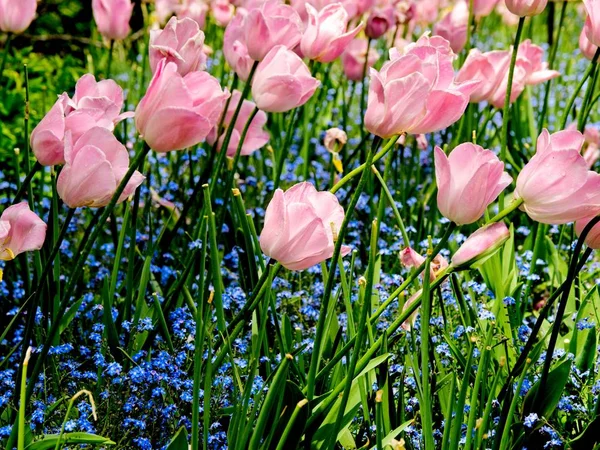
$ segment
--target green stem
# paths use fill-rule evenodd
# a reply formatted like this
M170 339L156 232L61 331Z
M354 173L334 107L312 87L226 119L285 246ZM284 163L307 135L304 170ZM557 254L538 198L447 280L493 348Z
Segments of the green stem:
M588 107L592 100L594 90L596 85L598 74L598 70L597 59L595 63L592 64L592 72L589 79L584 97L584 101L581 107L578 115L577 128L580 132L584 132L585 125L587 118L587 111Z
M403 238L403 242L404 246L410 246L410 240L407 232L401 215L396 205L392 195L385 181L375 166L372 166L372 170L381 184L383 190L388 200L388 202L393 211L399 227Z
M431 259L427 258L425 265L425 270L423 288L421 297L422 301L421 314L421 347L420 351L421 361L421 371L422 377L421 387L422 397L420 403L420 410L422 423L424 446L425 450L430 450L434 448L432 409L433 400L431 394L430 376L429 355L429 330L432 301L430 286L430 275L429 277Z
M291 113L290 119L288 125L286 132L286 137L285 142L283 148L280 149L279 154L276 158L277 163L276 168L274 179L274 187L275 189L279 188L281 181L281 177L283 173L283 168L285 163L286 155L291 144L293 139L295 127L298 117L299 108L295 108Z
M509 119L509 114L511 102L510 103L515 66L517 58L519 44L521 37L525 20L525 17L520 17L517 31L514 42L513 47L508 75L503 113L503 120L501 136L500 160L505 161L506 157L509 129L508 130ZM499 200L500 208L504 209L504 193L501 193Z
M514 198L509 205L492 218L486 222L486 225L489 224L498 222L503 219L522 205L524 201L522 198Z
M2 54L2 58L0 64L0 82L3 78L4 70L10 51L12 39L13 36L12 33L7 33L7 37L5 42L4 49Z
M109 79L111 76L111 69L113 57L115 41L111 39L110 42L108 52L107 64L106 75L106 79Z
M27 372L29 361L31 354L31 346L27 350L23 363L23 367L21 376L20 391L20 398L18 416L18 437L17 450L25 450L25 414L28 401L26 394L27 378Z

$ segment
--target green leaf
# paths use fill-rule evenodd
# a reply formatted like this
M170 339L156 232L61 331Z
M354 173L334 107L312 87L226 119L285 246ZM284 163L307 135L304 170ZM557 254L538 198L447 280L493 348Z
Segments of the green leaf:
M188 441L188 436L185 426L181 426L167 447L167 450L189 450Z
M548 419L556 407L562 395L570 373L571 363L571 359L565 359L554 368L549 372L546 384L543 392L538 393L539 387L539 381L532 387L525 398L523 412L526 415L535 410L539 415Z
M597 340L596 331L595 327L589 330L585 340L583 346L577 355L575 360L575 364L578 369L582 372L592 369L596 355L596 348Z
M109 439L104 437L88 433L80 432L74 432L72 433L67 433L62 435L61 442L63 444L73 444L77 445L81 444L98 445L116 445L116 443ZM26 447L26 450L49 450L54 449L58 441L59 434L45 435L42 439L32 443Z
M596 416L592 421L590 421L583 432L569 443L569 447L573 450L588 450L593 448L600 440L600 435L598 432L598 427L600 427L600 416Z

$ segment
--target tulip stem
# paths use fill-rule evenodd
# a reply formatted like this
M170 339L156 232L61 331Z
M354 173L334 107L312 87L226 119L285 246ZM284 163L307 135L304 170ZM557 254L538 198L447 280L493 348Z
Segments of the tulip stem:
M590 76L594 70L595 67L600 56L600 46L596 51L596 52L591 62L579 83L573 91L573 92L567 103L566 107L564 110L559 130L564 130L568 121L570 112L573 106L578 95L586 81Z
M361 129L361 136L365 136L365 130L364 126L365 122L365 104L367 89L368 89L366 79L369 57L369 53L371 45L371 38L368 38L367 42L367 46L365 56L365 61L363 67L362 76L361 95L360 99Z
M392 195L385 181L376 167L372 165L372 170L381 184L382 189L386 196L389 204L392 209L398 223L403 239L403 244L406 246L410 246L410 240L407 232L401 215L396 205Z
M109 79L111 76L111 70L113 57L115 40L111 39L110 42L108 52L107 62L106 75L106 79Z
M497 214L486 222L486 225L493 223L498 222L504 218L512 212L517 209L523 204L524 200L521 198L514 198L511 202L507 207L503 209Z
M4 70L10 51L13 36L12 33L7 33L7 37L4 46L2 57L0 64L0 80L4 79L3 78Z
M30 149L29 126L30 115L29 100L30 96L28 72L27 64L24 64L24 75L25 93L24 116L24 152L23 159L26 173L30 173L31 169L30 158ZM33 194L27 183L25 187L28 193L28 201L31 209L33 209Z
M284 146L280 150L278 155L276 155L276 170L274 180L274 189L279 188L281 180L281 176L283 172L283 168L285 161L285 157L292 142L294 134L295 125L297 121L298 117L299 108L295 108L291 113L291 115L286 132Z
M92 250L96 240L104 228L105 224L117 203L127 184L150 150L150 146L144 145L143 149L138 153L132 162L128 170L121 180L109 203L104 209L93 231L85 243L80 244L81 251L75 264L74 269L67 285L60 305L39 356L37 357L27 389L26 400L30 399L38 376L41 372L52 343L58 334L62 319L69 305L69 300L74 293L81 275L84 267L87 263L87 259Z
M583 132L587 118L588 114L588 108L592 99L593 94L597 81L598 73L598 69L597 58L594 58L591 65L592 69L587 85L586 91L584 97L584 101L580 109L578 114L577 129L581 132Z
M505 162L506 158L506 154L507 150L509 129L508 130L509 120L509 113L510 109L512 88L514 73L517 57L519 44L524 26L525 17L520 17L512 51L510 65L508 75L503 113L503 119L501 135L501 140L500 159ZM504 209L504 193L501 191L499 198L500 209Z
M588 223L582 232L578 240L572 256L566 281L562 293L562 297L559 304L552 327L552 331L546 352L546 355L538 389L534 405L539 405L539 395L544 391L553 357L553 355L569 296L573 282L578 272L578 266L579 256L583 247L586 238L588 234L596 224L600 222L600 216L597 216Z
M423 290L421 296L421 301L422 305L421 312L420 330L421 338L420 354L421 358L421 393L420 410L423 433L424 449L429 450L434 448L432 409L433 403L431 395L429 353L429 328L432 302L430 273L430 268L431 258L427 258L425 262L425 273L423 279Z
M315 382L321 355L321 349L327 313L329 310L329 304L332 294L335 275L335 265L337 264L341 251L342 244L347 231L348 225L352 217L357 204L370 172L363 170L360 180L348 206L336 240L322 301L317 325L316 332L307 381L307 399L312 400L315 394ZM365 167L370 167L374 159L374 154L381 142L381 138L376 136L368 152Z

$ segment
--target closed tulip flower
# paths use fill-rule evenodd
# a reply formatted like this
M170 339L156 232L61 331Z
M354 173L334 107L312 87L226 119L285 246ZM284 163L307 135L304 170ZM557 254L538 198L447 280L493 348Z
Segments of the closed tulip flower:
M584 0L585 9L587 13L587 16L584 27L584 30L588 39L592 44L596 46L600 46L600 1L596 0Z
M455 53L459 53L465 46L467 38L467 24L469 16L469 11L467 3L464 1L460 1L455 4L453 9L449 12L439 21L434 25L433 34L440 36L449 41L452 49Z
M230 22L234 15L235 11L235 7L231 4L229 0L213 0L210 5L212 15L216 23L221 27L226 27Z
M471 143L464 143L455 148L448 157L439 147L435 147L435 168L438 191L437 199L438 207L443 216L455 223L460 225L473 223L483 216L486 209L513 180L504 170L504 165L493 152Z
M277 46L283 46L291 50L300 42L302 34L302 23L300 17L294 9L278 0L268 0L258 6L250 10L244 21L244 34L249 56L256 61L262 61L271 50Z
M241 155L246 156L263 147L269 140L269 133L263 129L267 122L267 116L263 111L259 111L253 119L247 131L241 150ZM247 122L255 108L255 104L248 100L243 100L242 106L239 112L229 143L227 150L227 156L232 157L235 155L241 136ZM240 100L241 94L238 90L234 90L231 97L227 111L224 117L223 125L226 130L229 127L235 111ZM215 143L217 136L216 126L210 133L207 138L207 142L211 145ZM220 152L224 138L224 133L222 133L219 140L219 144L217 148Z
M533 220L543 223L552 224L562 224L579 220L597 213L600 209L600 174L588 169L587 163L580 152L584 141L583 135L577 131L567 130L558 132L551 135L544 129L537 141L536 153L521 171L517 179L515 195L517 199L522 199L523 203L521 207Z
M0 260L8 261L13 259L18 255L24 252L42 249L45 240L47 225L32 211L31 211L27 202L21 202L5 209L0 217Z
M584 57L589 60L593 59L598 48L598 47L592 44L588 39L585 27L581 31L579 38L579 48Z
M362 25L356 27L350 31L346 32L348 20L348 15L341 3L335 3L328 5L319 12L311 5L307 3L306 7L308 14L308 23L301 40L300 47L304 57L325 63L331 62L340 56L347 46L361 29Z
M133 116L131 112L120 114L124 101L123 89L111 79L97 82L92 74L86 74L79 79L76 85L75 93L72 99L65 93L61 95L51 109L32 132L30 140L32 149L40 164L46 166L51 165L64 164L64 139L66 131L70 132L73 142L77 141L83 134L93 127L99 126L112 131L115 125L124 119Z
M248 77L254 62L248 53L248 49L246 43L243 25L247 12L243 8L239 8L232 20L228 25L225 30L223 41L223 54L225 59L229 65L236 73L241 80L246 81Z
M92 5L93 15L99 32L106 38L112 40L123 40L127 37L131 30L129 23L130 22L134 4L129 0L92 0Z
M163 30L152 30L150 33L149 60L152 71L154 73L160 61L164 58L169 62L175 63L180 74L184 76L189 72L201 70L205 69L206 56L203 51L204 41L204 34L200 29L197 23L191 19L187 18L180 20L173 16Z
M370 74L371 82L369 87L368 104L365 116L365 124L368 131L383 138L387 138L404 133L418 134L434 132L445 128L457 121L465 111L470 95L479 82L455 83L452 62L454 56L448 41L438 36L431 37L423 36L415 44L407 45L405 55L399 55L398 52L390 51L391 60L384 64L379 72L371 68Z
M129 155L127 150L115 137L111 132L103 128L95 127L87 132L73 145L68 132L66 137L65 152L66 163L61 171L57 181L57 192L65 204L71 208L84 207L103 207L109 203L117 188L129 168ZM132 194L145 178L141 173L135 171L118 200L118 204Z
M407 247L400 252L400 261L403 266L408 268L417 267L426 262L425 258L410 247ZM441 254L437 254L431 261L430 266L430 280L432 281L436 279L438 273L448 267L448 262Z
M372 39L378 39L387 33L395 24L395 16L393 7L390 6L382 8L376 8L372 10L367 20L365 31L366 36Z
M23 32L29 27L35 16L37 5L37 0L0 0L0 30L5 32L18 34Z
M479 18L487 16L493 11L496 6L501 0L473 0L473 13L476 18Z
M368 58L367 65L367 74L369 68L373 66L380 56L376 49L368 46L367 40L363 38L357 38L350 42L350 43L342 54L341 58L342 66L345 75L349 80L356 81L361 81L365 74L364 75L365 60ZM367 55L367 47L369 47L368 52L368 56Z
M229 96L228 92L223 92L217 80L206 72L192 72L183 77L178 73L176 64L161 60L146 93L138 105L135 118L136 126L140 134L150 147L157 152L163 152L182 149L195 145L203 141L218 121L226 100Z
M600 249L600 223L595 224L587 235L585 240L585 244L589 247L595 249ZM575 222L575 230L578 237L580 236L585 228L588 224L596 215L592 215L592 216L581 219ZM600 210L597 212L600 213Z
M269 112L285 112L302 105L311 97L321 82L312 77L306 64L293 52L281 45L273 48L262 62L258 65L252 85L252 95L259 109Z
M530 16L534 16L540 14L545 8L547 4L548 0L505 0L507 9L512 13L520 17Z
M280 189L276 190L273 198L266 209L264 227L260 237L260 244L263 252L290 270L305 270L333 256L336 238L344 218L344 211L335 196L329 192L318 192L311 183L303 182L296 185L284 192ZM350 248L343 245L342 250L343 255L349 253Z
M483 227L471 234L452 257L451 261L453 265L457 267L466 266L471 266L475 263L481 264L498 250L506 241L510 236L510 232L504 222L498 222Z

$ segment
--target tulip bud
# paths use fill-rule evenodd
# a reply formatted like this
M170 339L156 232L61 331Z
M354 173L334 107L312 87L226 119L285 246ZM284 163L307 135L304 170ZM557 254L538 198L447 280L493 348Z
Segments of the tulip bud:
M510 236L510 232L504 222L498 222L483 227L474 232L461 246L452 257L451 261L454 266L458 267L469 266L473 267L481 265L499 249Z
M539 14L545 9L548 0L506 0L506 6L509 11L514 14L520 17L530 16L534 16Z
M390 8L379 8L372 11L368 18L365 30L365 34L372 39L377 39L384 35L388 30L394 26L395 19L394 14L394 10Z
M98 30L105 38L113 40L124 40L131 31L129 24L132 15L134 4L129 0L92 0L92 6L93 14Z
M584 30L588 39L592 44L596 46L600 46L600 3L596 0L584 0L584 5L588 15L585 22Z
M30 25L34 18L36 13L37 4L37 0L0 0L0 28L3 32L19 34L26 30Z
M581 52L587 60L592 60L594 57L598 47L590 42L587 35L585 26L581 32L579 38L579 48Z

